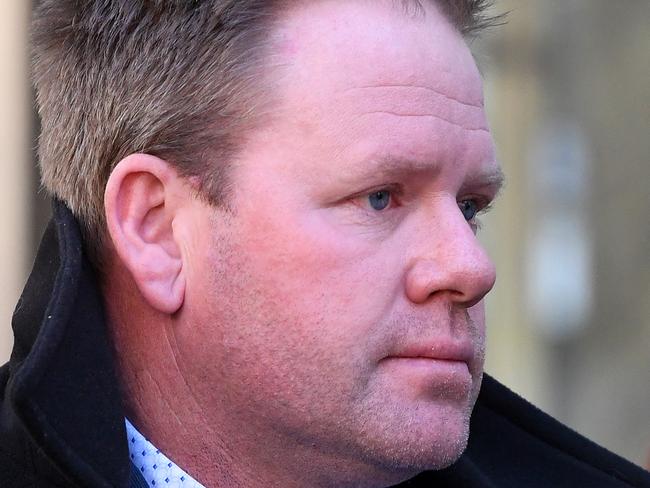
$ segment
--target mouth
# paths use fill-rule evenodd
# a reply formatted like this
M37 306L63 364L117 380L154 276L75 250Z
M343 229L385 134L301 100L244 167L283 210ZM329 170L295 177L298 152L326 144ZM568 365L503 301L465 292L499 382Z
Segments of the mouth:
M470 367L467 362L459 360L440 359L427 357L391 356L383 360L384 365L390 367L404 369L420 376L435 377L446 382L453 381L460 381L464 382L472 378Z
M470 365L465 361L415 356L389 356L382 360L384 365L392 367L407 368L413 372L423 375L440 377L446 381L471 379Z
M462 360L436 358L417 356L388 356L381 361L380 366L382 371L392 388L401 393L402 398L427 399L437 404L449 402L466 404L475 389L475 379L467 362Z
M424 362L429 361L442 364L449 363L450 367L451 365L463 363L469 370L474 362L475 352L473 345L470 341L456 341L440 339L433 341L423 341L398 347L381 361L399 359Z
M437 338L436 340L412 342L398 346L380 361L381 368L400 384L412 391L427 392L437 398L449 398L464 399L468 397L478 376L476 354L472 341Z

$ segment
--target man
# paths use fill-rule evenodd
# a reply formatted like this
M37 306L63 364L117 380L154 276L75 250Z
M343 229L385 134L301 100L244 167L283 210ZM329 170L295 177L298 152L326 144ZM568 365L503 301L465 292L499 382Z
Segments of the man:
M2 463L8 486L204 486L208 487L423 486L648 486L648 474L566 429L487 377L482 383L485 332L482 299L496 280L493 266L476 239L477 215L495 198L502 180L485 118L480 76L462 37L486 22L480 1L395 2L391 1L87 1L43 0L34 15L35 79L43 127L39 150L44 184L55 198L54 218L14 318L15 350L3 372Z

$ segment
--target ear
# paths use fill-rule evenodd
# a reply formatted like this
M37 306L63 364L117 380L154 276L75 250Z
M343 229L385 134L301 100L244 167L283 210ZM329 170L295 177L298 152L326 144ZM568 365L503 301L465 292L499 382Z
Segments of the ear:
M185 291L185 279L179 243L175 240L173 224L181 203L178 190L183 187L176 172L168 163L154 156L143 154L132 154L119 162L111 174L107 183L104 200L108 231L115 251L122 263L130 272L140 292L150 305L161 312L169 314L175 313L183 304Z

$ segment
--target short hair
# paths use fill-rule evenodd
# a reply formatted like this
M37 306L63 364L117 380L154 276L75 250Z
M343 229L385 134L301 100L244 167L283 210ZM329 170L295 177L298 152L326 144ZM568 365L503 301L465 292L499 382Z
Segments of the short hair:
M103 195L108 178L115 165L127 155L138 152L152 154L168 161L183 176L197 177L198 193L214 204L223 203L227 195L229 162L236 154L244 134L258 124L262 113L261 106L268 97L260 75L270 48L267 36L273 29L273 20L290 0L39 0L32 19L33 76L41 125L38 151L43 185L51 195L64 201L80 221L87 251L95 264L99 266L106 239ZM485 14L488 0L435 0L462 34L471 34L493 22ZM413 4L421 6L417 0L408 0Z

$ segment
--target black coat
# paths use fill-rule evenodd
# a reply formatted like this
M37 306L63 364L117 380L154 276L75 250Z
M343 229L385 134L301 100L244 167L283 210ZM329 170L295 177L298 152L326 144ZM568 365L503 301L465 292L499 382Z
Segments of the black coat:
M15 342L10 361L0 369L0 487L114 487L141 486L144 481L136 477L129 459L121 397L104 321L104 314L92 267L84 257L78 224L65 205L54 203L54 215L41 244L35 264L13 318ZM650 487L650 473L605 450L554 420L486 375L472 418L468 449L456 464L442 471L423 473L400 486L423 487L571 487Z

